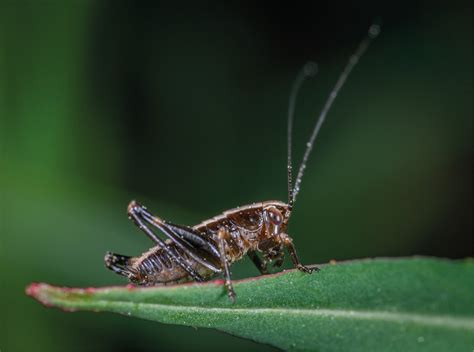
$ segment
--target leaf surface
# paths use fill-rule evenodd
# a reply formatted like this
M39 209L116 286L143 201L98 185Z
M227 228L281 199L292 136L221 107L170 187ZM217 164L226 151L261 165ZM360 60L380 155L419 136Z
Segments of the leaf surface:
M474 260L452 261L429 258L403 258L399 259L370 259L323 265L320 272L309 275L294 270L272 275L234 282L237 298L236 304L231 303L220 280L204 284L187 284L174 286L147 288L138 288L130 286L80 289L55 287L45 284L31 284L26 292L47 306L55 306L68 311L85 310L117 313L164 323L213 328L256 341L273 345L286 350L321 351L472 351L474 347Z

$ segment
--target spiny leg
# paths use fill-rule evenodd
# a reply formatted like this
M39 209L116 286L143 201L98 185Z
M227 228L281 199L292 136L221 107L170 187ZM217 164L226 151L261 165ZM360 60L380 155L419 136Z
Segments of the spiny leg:
M281 238L284 244L287 248L294 266L299 270L307 273L311 273L314 271L319 271L320 269L316 267L312 268L307 267L302 264L299 259L297 255L295 247L291 238L286 234L280 234Z
M230 234L226 228L220 228L218 232L219 249L221 258L221 263L224 269L224 273L225 283L228 295L232 302L235 302L236 295L232 285L230 269L229 268L229 264L227 260L225 249L225 241L230 239Z
M169 222L165 222L162 220L166 227L173 231L179 238L185 242L189 243L193 248L207 252L211 255L217 258L220 258L220 254L218 249L216 245L211 241L202 236L200 232L192 228L187 226L174 224Z
M258 256L256 252L252 251L251 251L247 253L247 254L252 261L258 269L262 275L264 275L269 274L266 263L266 261L262 261L262 259Z
M181 249L190 257L195 261L209 269L215 273L219 273L221 270L218 265L220 262L220 254L217 248L211 243L200 237L198 233L191 228L188 228L184 226L171 224L152 214L144 207L140 207L140 217L146 222L152 226L157 228L165 234L177 247Z
M168 255L176 263L182 268L196 281L202 282L204 280L201 275L198 274L184 258L178 255L173 251L170 248L167 244L156 235L153 231L149 229L140 215L141 211L143 207L134 201L132 201L128 207L128 213L130 217L134 222L150 239L161 247ZM164 232L162 228L158 228L161 230Z

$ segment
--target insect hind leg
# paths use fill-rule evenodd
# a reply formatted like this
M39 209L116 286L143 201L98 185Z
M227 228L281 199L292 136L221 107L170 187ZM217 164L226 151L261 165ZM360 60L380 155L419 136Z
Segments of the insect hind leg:
M181 256L171 249L171 247L164 241L157 236L147 224L157 228L176 244L179 246L184 246L173 235L171 230L165 225L163 221L158 221L158 218L149 213L146 209L135 201L131 201L127 209L130 219L156 244L160 246L167 255L179 266L188 273L188 275L196 281L201 282L205 279L192 267L192 263Z
M135 274L131 269L131 265L130 261L131 257L129 256L122 255L111 252L107 252L104 259L105 266L109 269L120 275L124 276L130 279L132 279Z

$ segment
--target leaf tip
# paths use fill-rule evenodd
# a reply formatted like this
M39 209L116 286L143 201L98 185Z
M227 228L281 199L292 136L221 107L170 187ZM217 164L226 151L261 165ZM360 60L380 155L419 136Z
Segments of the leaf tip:
M50 307L54 305L47 299L47 294L45 294L45 290L49 287L49 285L42 283L38 283L34 282L29 285L25 290L26 295L27 295L33 298L42 304L47 307Z
M60 288L44 283L38 283L34 282L27 286L25 290L25 294L33 298L44 306L49 308L53 307L57 307L66 312L71 312L76 310L66 306L57 301L57 295L66 294L72 289L64 288ZM87 294L91 294L90 289L96 290L94 288L83 289Z

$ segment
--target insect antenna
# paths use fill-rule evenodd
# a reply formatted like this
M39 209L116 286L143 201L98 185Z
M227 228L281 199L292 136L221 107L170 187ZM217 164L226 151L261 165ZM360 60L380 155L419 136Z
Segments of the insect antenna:
M349 75L361 57L367 49L373 39L377 37L380 32L380 26L377 24L372 24L369 29L366 37L361 42L353 55L351 55L348 62L340 75L323 108L318 118L310 138L305 146L307 146L301 163L298 172L294 187L289 193L289 203L290 207L295 203L296 197L300 190L301 182L309 156L313 148L314 142L317 136L329 110L332 106L334 101L347 79ZM288 174L289 184L290 186L291 166L291 150L290 146L291 142L290 128L292 124L293 114L288 116L288 128L289 132L288 139Z
M307 62L298 74L293 83L289 99L288 112L288 128L287 126L288 136L287 138L288 142L288 148L287 146L288 154L287 168L288 186L288 205L291 212L293 204L294 198L293 194L293 190L292 161L292 133L295 109L296 105L296 99L299 91L302 85L307 78L315 76L318 70L317 64L313 62Z

